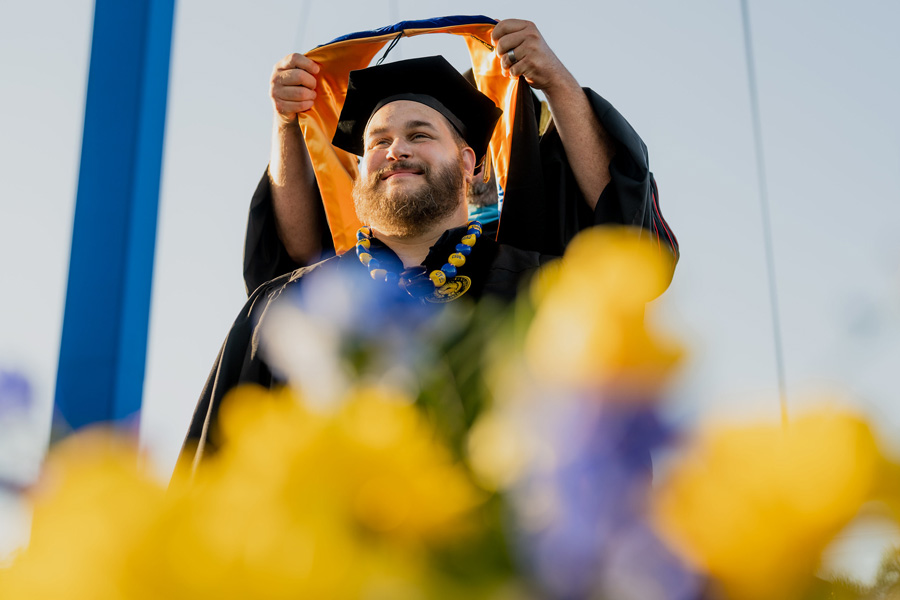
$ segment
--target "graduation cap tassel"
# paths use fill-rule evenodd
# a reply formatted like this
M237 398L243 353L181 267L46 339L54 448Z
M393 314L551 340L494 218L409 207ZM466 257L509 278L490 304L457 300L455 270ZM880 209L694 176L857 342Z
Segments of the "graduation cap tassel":
M403 31L400 31L397 35L390 43L380 58L376 61L376 66L381 65L388 55L394 48L397 44L403 35Z

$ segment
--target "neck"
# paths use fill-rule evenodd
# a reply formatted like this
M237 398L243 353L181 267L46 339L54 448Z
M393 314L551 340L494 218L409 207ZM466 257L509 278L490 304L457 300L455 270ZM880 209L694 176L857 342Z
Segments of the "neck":
M404 269L422 264L427 256L430 249L446 230L465 225L468 219L467 211L465 203L461 203L461 210L435 224L426 231L419 235L410 237L393 235L382 230L376 225L371 226L374 236L392 250L400 259L403 263Z

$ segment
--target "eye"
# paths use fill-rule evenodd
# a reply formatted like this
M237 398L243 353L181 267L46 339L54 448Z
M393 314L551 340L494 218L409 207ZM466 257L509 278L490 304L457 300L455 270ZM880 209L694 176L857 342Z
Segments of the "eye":
M429 135L422 132L415 132L417 133L413 133L410 137L411 140L425 140L430 139Z

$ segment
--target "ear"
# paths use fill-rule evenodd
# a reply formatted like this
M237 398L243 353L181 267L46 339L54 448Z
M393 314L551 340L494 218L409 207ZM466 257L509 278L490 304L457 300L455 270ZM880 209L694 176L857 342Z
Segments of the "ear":
M465 170L467 183L471 185L474 181L474 173L476 161L476 156L474 150L470 147L466 146L462 148L460 152Z

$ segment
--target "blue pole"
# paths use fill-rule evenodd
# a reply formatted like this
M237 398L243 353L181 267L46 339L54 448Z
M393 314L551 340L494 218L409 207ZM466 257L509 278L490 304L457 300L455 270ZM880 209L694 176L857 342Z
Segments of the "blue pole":
M164 131L171 42L175 0L96 0L81 157L55 400L58 414L72 429L100 421L120 420L139 412L142 397Z

